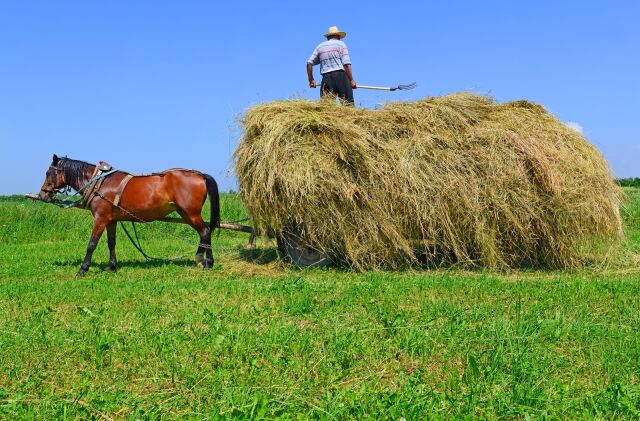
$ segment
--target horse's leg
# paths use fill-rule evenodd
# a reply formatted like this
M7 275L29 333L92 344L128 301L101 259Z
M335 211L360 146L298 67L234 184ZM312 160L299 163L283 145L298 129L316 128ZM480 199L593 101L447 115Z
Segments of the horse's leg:
M111 222L106 226L107 232L107 236L109 252L110 253L109 264L103 269L106 271L114 271L117 266L115 249L116 245L116 234L117 222Z
M211 240L213 229L207 225L203 222L205 224L204 233L204 239L201 234L201 238L207 246L205 249L206 255L205 267L210 268L214 265L214 260L212 250L212 244Z
M211 229L206 224L202 218L201 214L193 212L189 213L182 209L179 209L178 212L186 222L198 232L200 239L195 259L198 266L209 268L213 266L214 261L211 248ZM205 252L206 254L206 260L205 257Z
M92 233L89 242L84 260L82 265L80 269L77 274L78 276L82 276L88 271L91 261L92 255L107 224L105 221L97 217L94 221Z

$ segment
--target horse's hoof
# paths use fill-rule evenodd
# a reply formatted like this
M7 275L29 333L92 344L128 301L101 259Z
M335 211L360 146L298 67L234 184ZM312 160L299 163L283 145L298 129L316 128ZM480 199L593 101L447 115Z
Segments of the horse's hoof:
M77 272L76 277L83 277L86 273L88 271L81 269Z
M204 266L205 269L211 269L213 266L214 261L209 259L207 259Z
M204 268L206 264L205 258L203 254L197 254L195 257L196 266L200 268Z
M109 265L107 266L103 269L105 272L115 272L116 270L116 266Z

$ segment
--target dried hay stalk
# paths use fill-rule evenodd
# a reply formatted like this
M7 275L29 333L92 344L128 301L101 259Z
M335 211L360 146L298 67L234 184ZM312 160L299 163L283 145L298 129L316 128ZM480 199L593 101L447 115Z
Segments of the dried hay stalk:
M622 195L602 154L578 133L564 125L538 105L525 101L497 104L491 98L470 94L457 94L404 103L388 103L378 110L360 109L323 102L299 100L279 101L250 108L244 118L244 136L234 156L240 193L255 226L280 233L290 224L304 224L308 243L339 256L343 262L358 270L376 268L397 269L426 264L430 266L457 264L495 268L526 266L561 268L580 266L589 256L618 240L620 227L618 208Z

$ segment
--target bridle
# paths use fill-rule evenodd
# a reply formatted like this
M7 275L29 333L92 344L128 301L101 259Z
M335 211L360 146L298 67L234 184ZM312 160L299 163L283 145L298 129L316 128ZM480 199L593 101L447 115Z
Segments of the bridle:
M70 192L71 188L68 184L63 187L55 189L55 178L54 181L49 180L51 188L48 184L41 188L42 191L48 194L52 197L58 194L66 194ZM55 177L62 170L56 166L50 165L48 169L55 169Z

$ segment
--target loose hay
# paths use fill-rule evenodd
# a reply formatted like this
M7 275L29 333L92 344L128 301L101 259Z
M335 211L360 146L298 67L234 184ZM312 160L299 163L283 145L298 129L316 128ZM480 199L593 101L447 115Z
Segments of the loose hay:
M568 128L538 105L523 100L498 105L491 98L470 94L456 94L411 102L387 103L378 110L360 109L319 101L291 100L259 105L248 110L244 119L244 135L234 156L241 197L256 227L282 233L286 226L304 226L307 242L338 257L341 262L359 270L375 268L397 269L420 265L435 266L457 264L495 268L530 266L556 268L576 267L619 239L621 226L618 209L622 194L600 152L573 129Z

